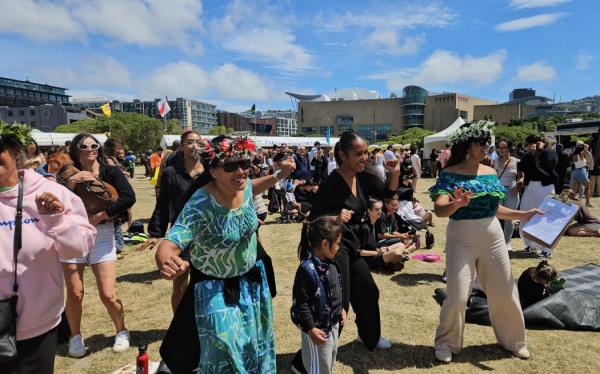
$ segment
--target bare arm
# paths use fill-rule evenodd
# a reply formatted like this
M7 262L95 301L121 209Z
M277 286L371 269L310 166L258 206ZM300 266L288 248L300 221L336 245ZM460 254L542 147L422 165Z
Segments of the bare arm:
M185 273L189 267L189 262L182 260L179 256L181 251L177 245L168 240L163 240L160 244L155 256L155 260L161 276L163 279L172 280Z
M458 188L454 190L453 194L446 194L438 195L435 201L434 206L434 210L435 214L439 217L448 217L455 213L459 209L466 206L470 203L470 198L475 194L470 191L464 191Z
M280 179L285 178L290 175L295 168L295 164L294 159L291 157L279 163L274 163L273 167L275 171L281 170L277 176L271 175L266 176L258 178L252 180L252 191L253 195L258 195L270 188L274 186L276 182Z
M544 213L537 209L531 209L527 211L521 211L507 208L501 205L498 208L496 215L497 218L503 220L527 220L531 219L534 215L538 214L542 214Z

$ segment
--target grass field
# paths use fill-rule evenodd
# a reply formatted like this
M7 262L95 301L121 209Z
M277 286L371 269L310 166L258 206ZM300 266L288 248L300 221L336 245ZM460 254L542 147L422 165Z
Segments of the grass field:
M533 329L527 331L532 359L524 361L514 358L495 343L495 338L491 327L468 324L465 330L464 348L451 365L438 365L433 358L433 339L440 309L432 297L434 289L445 285L440 281L444 262L432 263L409 261L402 272L391 275L373 275L380 290L380 304L383 336L391 340L394 346L389 350L370 352L361 344L355 342L356 334L354 315L350 311L348 324L340 338L338 361L333 369L335 373L441 372L466 373L493 370L504 373L600 373L600 337L599 333ZM162 337L172 318L170 303L171 286L170 282L159 279L154 262L154 252L138 252L128 246L118 264L118 294L124 305L126 324L131 333L132 348L121 354L112 353L114 328L99 298L91 270L85 273L86 291L82 324L82 331L89 354L81 359L68 358L65 346L60 346L55 366L57 373L108 373L135 360L138 344L148 344L150 360L160 360L158 351ZM278 295L273 301L278 373L290 373L289 364L300 343L299 333L290 321L289 314L293 279L297 265L296 252L300 229L300 224L269 224L261 229L261 236L267 250L273 259L277 280ZM600 238L565 238L561 240L551 262L560 270L591 262L600 263ZM145 178L137 176L132 182L137 194L137 202L133 210L135 219L148 219L154 207L154 190ZM524 269L538 263L537 259L517 250L511 257L513 276L518 277ZM437 242L432 252L443 253L447 220L435 218L433 231ZM432 205L424 191L431 185L432 180L421 180L417 196L427 207ZM520 239L513 239L513 249L523 248ZM594 199L595 206L600 206L600 199ZM595 213L600 215L600 209L594 208Z

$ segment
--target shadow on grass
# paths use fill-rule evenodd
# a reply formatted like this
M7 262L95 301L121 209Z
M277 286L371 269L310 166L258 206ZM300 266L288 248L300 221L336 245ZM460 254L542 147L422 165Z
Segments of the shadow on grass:
M391 280L395 282L401 286L417 286L426 284L437 283L442 282L442 274L422 273L402 273L402 272L394 275Z
M518 250L520 251L510 251L509 254L509 258L512 259L527 259L538 258L538 254L534 251L530 252L522 251Z
M435 366L442 365L435 360L434 355L434 350L432 346L417 345L413 345L401 343L394 343L390 349L384 350L377 350L373 352L368 352L362 343L356 342L352 342L338 348L337 360L352 368L354 374L365 374L372 370L398 370L408 368L431 368ZM511 357L511 354L497 344L487 344L485 345L473 346L464 348L459 354L454 357L454 362L470 363L480 370L495 370L483 362L503 359Z
M133 273L121 275L116 278L117 282L122 282L139 283L150 284L154 281L160 279L160 275L158 270L153 270L148 272L142 273Z
M166 329L154 329L143 331L130 330L130 337L131 347L135 347L141 344L150 344L154 342L162 340L166 333ZM86 357L97 352L107 349L111 350L114 343L114 335L97 334L84 338L87 349ZM68 344L61 344L57 350L57 355L63 357L68 357Z
M294 372L291 369L291 364L293 359L295 355L295 352L292 353L278 354L276 356L277 373L289 374Z

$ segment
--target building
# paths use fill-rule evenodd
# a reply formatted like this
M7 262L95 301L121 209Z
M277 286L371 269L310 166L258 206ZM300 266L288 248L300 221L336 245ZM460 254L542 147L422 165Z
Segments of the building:
M175 108L171 107L174 117L180 121L182 127L186 129L192 129L201 134L208 134L209 130L217 125L217 116L216 105L210 104L205 102L183 98L176 98Z
M490 120L494 121L499 125L511 123L511 121L519 120L526 117L534 111L534 107L515 102L509 103L486 105L481 105L475 106L473 120L477 121L480 120Z
M9 78L0 77L0 106L19 107L25 107L46 104L69 104L69 95L65 94L67 89L60 87L31 82L27 80L23 81Z
M474 107L480 105L490 105L496 102L457 93L443 93L441 94L431 94L426 98L425 107L424 124L423 128L437 132L443 130L460 117L467 122L474 121Z
M298 131L298 121L296 118L280 117L276 117L276 136L295 136Z
M81 119L87 118L86 113L75 107L56 104L44 104L44 105L21 107L16 107L0 106L0 120L9 123L15 122L29 125L33 128L45 132L52 132L59 125L64 124L68 124Z
M531 97L536 96L536 92L534 89L530 88L518 88L512 90L509 95L509 101L512 101Z
M338 136L344 131L352 129L373 143L384 140L391 134L398 134L408 128L415 127L436 131L442 130L454 122L459 116L467 121L472 120L474 113L474 107L478 105L493 104L493 101L478 98L457 93L431 94L422 87L414 86L406 86L402 92L402 98L392 94L390 98L375 98L374 91L356 92L351 97L335 98L331 98L327 95L303 95L291 93L286 93L298 101L298 131L306 135L323 136L329 127L332 136Z

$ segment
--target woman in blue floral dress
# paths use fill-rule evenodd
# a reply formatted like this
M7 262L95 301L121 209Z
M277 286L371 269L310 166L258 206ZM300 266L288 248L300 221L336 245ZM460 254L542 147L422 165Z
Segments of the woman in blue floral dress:
M505 191L493 168L480 164L487 153L493 130L493 123L483 121L462 127L449 137L452 144L451 155L436 183L430 190L437 216L450 218L447 228L446 253L447 295L440 312L440 319L435 338L435 358L447 364L462 349L466 304L476 275L488 298L490 318L498 343L518 357L524 359L529 358L524 321L517 289L512 275L508 253L499 219L530 219L539 210L518 211L498 205L504 197Z
M291 173L294 164L284 166L278 174L249 181L248 174L255 145L248 139L241 138L236 140L220 135L201 149L209 182L193 193L157 251L156 258L161 276L166 279L175 279L190 267L193 280L194 312L200 347L198 373L275 373L275 353L272 320L271 296L263 260L257 256L257 238L256 231L259 225L252 196L274 185L277 179ZM191 265L178 256L183 251L190 251Z

